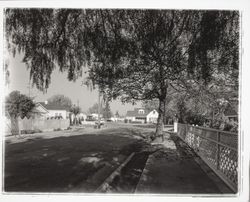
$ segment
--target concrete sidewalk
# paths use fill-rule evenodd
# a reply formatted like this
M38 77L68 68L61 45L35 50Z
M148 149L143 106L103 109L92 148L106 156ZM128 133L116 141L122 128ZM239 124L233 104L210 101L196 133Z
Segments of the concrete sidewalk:
M159 147L159 150L153 154L149 156L147 162L136 189L135 193L142 193L181 194L213 194L232 193L232 192L219 177L214 174L203 162L196 159L200 159L184 142L174 134L167 134L163 143L159 144L160 140L155 140L157 141L152 144Z

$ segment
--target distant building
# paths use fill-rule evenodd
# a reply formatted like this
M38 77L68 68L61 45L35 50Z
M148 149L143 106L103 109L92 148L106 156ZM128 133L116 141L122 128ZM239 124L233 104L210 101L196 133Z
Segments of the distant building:
M124 122L125 118L121 117L117 117L116 116L112 117L109 119L107 119L113 122Z
M44 108L42 104L38 103L37 102L34 108L33 108L31 112L31 116L34 118L47 118L48 114L49 116L49 112L45 107Z
M230 105L228 105L225 110L224 113L224 117L225 117L230 121L236 121L237 123L238 119L238 116L237 109L236 109Z
M157 111L155 110L153 110L149 112L146 117L147 117L147 123L157 123L157 120L159 115Z
M47 118L61 118L65 119L69 118L69 108L66 107L53 104L49 104L46 100L45 102L39 102L40 105L48 111L48 113L46 115Z
M158 116L158 112L155 110L150 111L143 108L136 108L132 111L127 111L126 118L127 121L129 122L133 122L150 123L156 123L157 121Z
M87 115L83 113L79 113L81 114L78 114L79 119L82 121L86 121L87 117Z
M93 113L90 115L88 115L88 117L92 117L93 120L98 120L98 113ZM104 115L100 114L100 118L103 118L103 116Z

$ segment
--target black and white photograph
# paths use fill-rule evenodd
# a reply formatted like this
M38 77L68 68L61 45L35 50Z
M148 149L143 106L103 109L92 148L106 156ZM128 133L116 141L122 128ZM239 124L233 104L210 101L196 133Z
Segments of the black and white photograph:
M242 12L238 9L233 9L125 8L78 8L11 7L5 6L3 10L3 84L4 88L3 105L4 134L2 144L2 193L8 195L58 194L69 195L136 195L177 196L228 197L237 198L243 190L242 134L241 117L242 27Z

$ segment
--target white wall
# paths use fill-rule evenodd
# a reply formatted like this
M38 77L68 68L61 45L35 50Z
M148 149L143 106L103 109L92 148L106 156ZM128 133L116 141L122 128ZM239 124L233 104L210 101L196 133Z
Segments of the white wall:
M128 117L127 115L126 119L131 121L135 121L135 117Z
M157 121L158 116L158 112L155 110L152 111L148 114L146 118L148 124L149 123L156 123Z
M82 113L81 112L78 116L80 119L84 119L84 122L86 120L87 116L86 114Z

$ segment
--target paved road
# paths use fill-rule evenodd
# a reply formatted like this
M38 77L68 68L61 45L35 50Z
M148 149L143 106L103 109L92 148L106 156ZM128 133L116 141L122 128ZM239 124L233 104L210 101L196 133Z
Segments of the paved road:
M10 192L69 192L73 191L86 192L93 192L104 180L115 169L134 151L140 148L145 142L140 136L139 130L126 128L106 128L101 130L87 129L76 129L73 131L64 131L50 132L23 136L21 139L13 138L7 138L5 148L5 164L4 177L5 175L4 187L5 191Z

